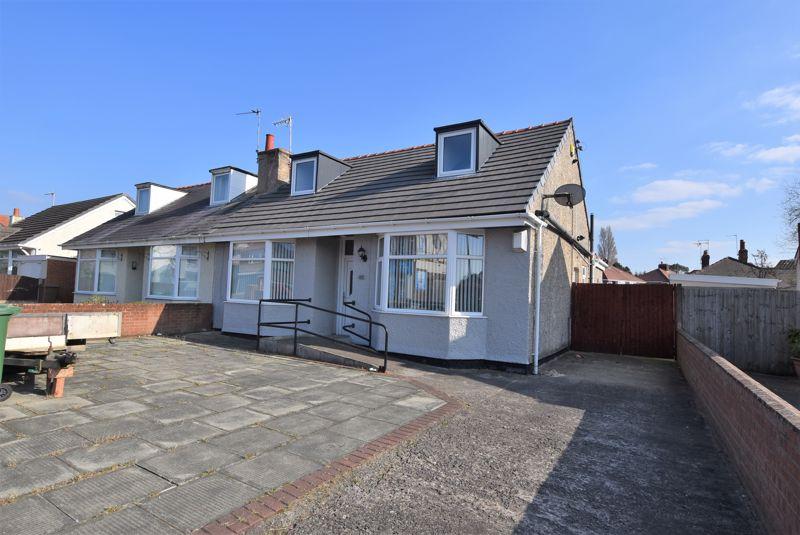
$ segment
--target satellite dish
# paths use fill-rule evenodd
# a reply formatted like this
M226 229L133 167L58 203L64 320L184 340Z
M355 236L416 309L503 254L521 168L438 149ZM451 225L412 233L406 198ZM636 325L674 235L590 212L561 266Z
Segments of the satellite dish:
M559 205L572 207L582 202L585 198L585 190L580 184L566 184L557 188L552 196Z

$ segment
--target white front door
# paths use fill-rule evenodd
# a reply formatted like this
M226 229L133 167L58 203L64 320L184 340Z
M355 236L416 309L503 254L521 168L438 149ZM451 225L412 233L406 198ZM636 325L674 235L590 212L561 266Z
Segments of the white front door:
M353 303L353 305L362 310L368 311L369 280L367 276L367 264L362 261L358 251L364 248L364 242L357 238L344 238L340 249L342 256L340 266L339 299L338 310L345 314L351 314L355 317L363 316L356 313L344 306L344 302ZM337 334L350 336L354 343L365 344L364 340L354 336L345 330L344 326L353 325L350 329L365 336L368 332L368 325L351 317L340 317L337 322Z

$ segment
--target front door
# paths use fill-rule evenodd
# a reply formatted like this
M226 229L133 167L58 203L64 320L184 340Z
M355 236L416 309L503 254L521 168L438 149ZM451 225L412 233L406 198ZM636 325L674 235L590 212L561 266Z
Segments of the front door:
M340 312L358 317L362 316L354 313L342 304L346 302L355 302L353 305L368 312L368 294L369 290L367 274L367 263L362 261L358 251L365 250L363 240L355 238L344 238L341 248L342 254L340 266L339 298L338 308ZM352 325L351 329L365 336L368 332L368 327L366 323L355 320L351 317L338 317L337 332L341 335L350 336L354 343L364 344L365 341L347 332L344 327L348 325Z

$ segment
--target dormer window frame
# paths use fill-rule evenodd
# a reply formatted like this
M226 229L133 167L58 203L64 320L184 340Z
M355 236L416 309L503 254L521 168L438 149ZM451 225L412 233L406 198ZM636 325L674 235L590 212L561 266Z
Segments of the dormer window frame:
M139 188L138 187L136 195L136 202L135 215L145 215L150 212L150 208L152 193L149 186L145 187ZM146 192L147 196L147 206L143 208L141 200L143 192Z
M312 156L292 160L291 178L291 195L293 196L308 195L316 192L317 177L318 169L318 162L316 156ZM313 165L313 177L311 189L299 190L296 189L297 182L295 179L297 175L297 166L304 163L307 163L312 161Z
M210 205L219 205L228 203L230 201L231 189L231 173L229 169L221 172L212 174L212 179L210 197ZM224 199L218 199L215 197L216 187L216 181L223 176L227 178L227 182L226 195Z
M476 126L456 130L437 133L437 177L443 177L441 178L460 176L472 174L476 173L477 151L477 142L478 134ZM443 170L444 161L445 139L450 137L459 136L465 134L469 134L471 139L470 146L470 166L466 168L446 171Z

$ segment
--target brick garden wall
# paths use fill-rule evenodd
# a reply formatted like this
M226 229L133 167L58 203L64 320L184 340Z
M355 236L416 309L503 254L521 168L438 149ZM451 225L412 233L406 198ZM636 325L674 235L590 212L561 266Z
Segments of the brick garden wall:
M693 390L697 402L705 416L717 433L746 487L750 493L768 529L774 533L800 533L800 412L747 375L725 359L683 331L678 331L677 360L683 374Z
M23 313L72 312L122 312L122 336L126 337L159 334L181 334L206 330L210 330L212 322L212 305L205 303L139 303L117 304L89 303L51 304L22 304Z

